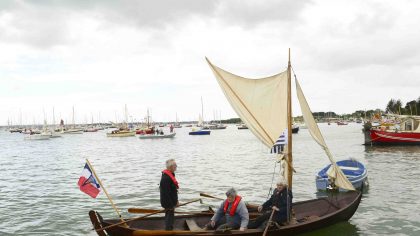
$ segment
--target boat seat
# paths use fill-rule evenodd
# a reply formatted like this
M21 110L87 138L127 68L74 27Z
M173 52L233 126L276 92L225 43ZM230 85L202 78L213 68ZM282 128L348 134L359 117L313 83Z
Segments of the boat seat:
M192 231L196 232L203 231L205 230L199 227L194 219L186 219L186 223L187 225L191 232Z

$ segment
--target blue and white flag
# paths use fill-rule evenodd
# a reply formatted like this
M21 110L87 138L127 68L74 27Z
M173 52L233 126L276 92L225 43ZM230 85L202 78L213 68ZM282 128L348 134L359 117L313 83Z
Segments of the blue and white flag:
M279 137L276 141L272 148L271 149L270 153L276 153L278 154L283 152L284 148L284 147L288 142L287 138L288 133L288 129L286 128Z

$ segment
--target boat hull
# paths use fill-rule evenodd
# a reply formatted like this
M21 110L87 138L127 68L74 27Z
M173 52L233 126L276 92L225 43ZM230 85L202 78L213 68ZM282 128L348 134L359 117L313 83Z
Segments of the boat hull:
M294 203L293 207L297 221L295 224L291 224L277 228L268 230L267 235L275 236L294 235L329 226L342 221L348 221L353 215L359 206L362 196L361 192L352 191L345 193L331 193L331 196L317 199ZM118 226L113 227L105 230L107 234L111 236L156 235L220 235L220 233L213 231L190 231L186 223L186 219L192 219L201 228L211 220L212 214L197 214L193 215L175 216L174 231L165 231L164 217L151 217L128 223L130 227ZM95 229L99 229L120 222L116 219L112 220L104 220L96 211L90 211L89 215ZM249 229L245 231L233 230L227 233L236 235L259 236L263 235L263 229ZM98 235L105 236L105 231L97 231Z
M172 134L162 135L141 135L140 134L139 139L159 139L170 138L174 138L176 134L177 133L170 133Z
M398 131L400 132L372 129L365 131L365 144L388 145L420 145L420 133L416 132L404 132Z
M82 134L84 133L83 130L79 129L68 129L70 130L66 130L62 133L67 134Z
M27 140L46 140L50 139L50 135L45 135L37 134L33 134L35 135L30 135L25 137L24 139Z
M106 134L108 138L109 137L128 137L135 136L136 132L135 131L131 131L129 132L124 132L112 133L108 133Z
M367 170L363 164L357 161L353 160L344 160L336 162L348 179L352 184L354 188L362 190L363 186L368 186L368 174ZM326 191L329 185L328 175L326 174L331 165L328 165L318 173L316 177L316 184L317 190ZM343 192L348 190L339 188L339 191Z
M210 132L212 131L208 130L201 130L197 131L193 131L189 132L189 135L210 135Z

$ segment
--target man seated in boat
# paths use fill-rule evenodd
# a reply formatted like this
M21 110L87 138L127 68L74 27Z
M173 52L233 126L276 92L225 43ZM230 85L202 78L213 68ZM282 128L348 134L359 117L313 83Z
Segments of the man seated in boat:
M233 229L239 229L244 232L248 224L249 220L249 214L246 206L244 201L243 201L241 196L239 196L234 188L230 188L226 193L227 199L223 201L211 220L206 226L206 229L210 230L214 230L214 229L223 231Z
M263 204L258 207L258 212L265 211L262 215L253 220L248 224L248 228L252 229L261 228L265 228L268 222L272 212L274 210L272 221L276 224L280 226L286 223L288 219L288 215L290 211L292 203L292 197L293 199L292 193L288 188L286 183L282 180L278 181L271 197Z

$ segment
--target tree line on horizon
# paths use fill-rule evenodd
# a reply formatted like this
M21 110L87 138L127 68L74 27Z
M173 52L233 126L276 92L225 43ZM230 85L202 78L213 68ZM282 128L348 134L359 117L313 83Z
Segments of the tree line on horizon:
M403 107L403 102L399 99L393 99L395 98L390 99L385 108L385 110L378 109L364 110L358 110L352 113L348 114L344 114L340 115L332 111L322 112L312 112L313 115L316 120L323 120L331 118L340 118L344 119L355 118L370 118L377 114L384 114L389 113L401 115L420 115L420 95L416 100L408 101ZM241 118L232 118L230 119L223 120L221 122L230 124L235 123L242 123ZM304 117L300 116L296 116L296 120L300 120Z

